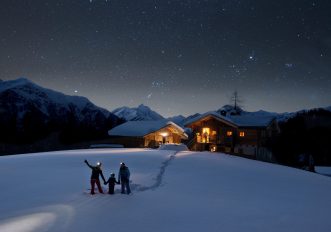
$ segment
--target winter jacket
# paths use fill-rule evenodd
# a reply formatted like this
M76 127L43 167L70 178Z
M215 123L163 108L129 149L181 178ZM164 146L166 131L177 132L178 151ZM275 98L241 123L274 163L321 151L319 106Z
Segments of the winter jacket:
M115 177L110 177L105 183L105 184L114 185L118 183L119 182L117 182Z
M118 180L125 181L123 182L128 181L129 181L130 176L130 172L128 168L129 167L124 166L120 167L120 168L118 176Z
M100 174L103 180L104 182L105 180L105 179L101 169L99 167L90 165L88 162L86 162L87 166L91 168L92 170L91 179L96 179L100 180L99 179Z

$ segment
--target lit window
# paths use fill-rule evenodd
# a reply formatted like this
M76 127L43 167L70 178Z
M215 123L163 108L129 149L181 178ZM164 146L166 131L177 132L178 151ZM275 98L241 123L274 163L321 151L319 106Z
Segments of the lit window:
M202 143L209 143L210 128L202 128Z
M240 137L244 137L245 136L245 132L241 131L239 134Z
M232 136L233 132L231 131L227 131L227 136Z
M201 137L199 132L196 133L196 138L198 143L201 143Z
M202 128L202 134L208 134L209 136L210 132L210 128Z
M214 136L218 133L216 131L212 131L212 135Z

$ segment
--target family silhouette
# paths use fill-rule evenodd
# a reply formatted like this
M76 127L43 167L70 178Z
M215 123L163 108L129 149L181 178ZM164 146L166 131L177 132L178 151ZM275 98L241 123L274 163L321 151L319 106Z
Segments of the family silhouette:
M128 167L126 166L124 162L120 163L120 166L118 174L118 180L116 180L115 175L115 173L111 173L110 176L106 182L106 180L103 174L102 169L102 164L101 162L97 162L95 166L89 164L88 160L83 160L86 164L92 171L90 179L90 186L91 184L90 194L93 195L95 194L95 186L96 184L99 192L99 193L103 194L104 193L100 183L100 175L105 185L109 184L108 185L108 194L114 194L115 192L115 185L120 183L121 187L121 194L131 194L130 181L130 171Z

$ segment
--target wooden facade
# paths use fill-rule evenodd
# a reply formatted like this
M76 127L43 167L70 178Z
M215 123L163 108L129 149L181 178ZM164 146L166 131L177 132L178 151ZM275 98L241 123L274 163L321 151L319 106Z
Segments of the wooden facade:
M209 114L211 115L206 115L185 125L187 127L191 128L194 136L188 144L191 150L200 151L206 150L213 151L218 151L230 153L235 153L253 157L251 158L256 158L261 150L264 153L268 152L266 149L267 140L278 133L278 127L276 121L272 120L264 126L256 126L252 125L246 126L239 125L229 119L228 121L225 117Z
M154 148L159 146L165 143L173 143L177 144L182 143L182 140L187 140L188 136L184 132L184 130L173 122L159 122L142 121L138 122L129 122L119 126L119 127L109 131L110 138L108 142L115 144L120 144L125 147L132 148L136 147L143 148ZM130 128L130 132L128 132L128 128Z
M144 147L157 147L161 144L168 143L173 143L178 144L182 142L182 139L186 139L185 138L176 132L174 132L173 128L170 127L172 126L168 126L152 133L148 134L142 138L144 138Z

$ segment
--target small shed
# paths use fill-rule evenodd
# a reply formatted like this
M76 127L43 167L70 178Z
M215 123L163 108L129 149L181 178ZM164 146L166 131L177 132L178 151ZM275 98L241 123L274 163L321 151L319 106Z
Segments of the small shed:
M188 138L187 134L185 133L183 128L173 122L165 120L160 120L156 121L130 121L120 125L108 131L110 138L111 143L121 144L125 147L148 147L152 148L157 147L161 144L168 143L180 143Z

